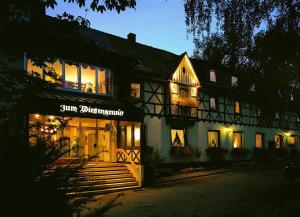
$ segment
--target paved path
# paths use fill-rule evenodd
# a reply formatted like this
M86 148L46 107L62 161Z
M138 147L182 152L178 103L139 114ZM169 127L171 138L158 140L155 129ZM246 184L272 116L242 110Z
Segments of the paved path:
M299 217L300 209L300 189L299 185L295 188L282 177L283 165L276 165L276 166L261 170L249 170L245 171L238 169L231 172L192 180L186 182L173 184L169 186L164 186L148 189L147 188L134 191L128 191L116 201L115 206L105 213L104 217L223 217L272 217L294 217ZM93 208L101 207L110 200L117 196L116 192L115 194L96 196L97 201L88 205Z

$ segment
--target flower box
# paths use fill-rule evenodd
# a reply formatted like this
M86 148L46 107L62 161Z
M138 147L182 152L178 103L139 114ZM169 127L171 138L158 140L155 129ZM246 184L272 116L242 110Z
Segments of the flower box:
M244 148L234 148L233 150L232 148L231 155L233 157L238 157L238 158L242 157L246 157L250 152L248 149Z
M175 146L171 147L170 151L170 155L176 157L190 157L194 155L194 149L190 146L186 145L188 146Z
M228 150L224 148L220 147L210 147L206 149L206 152L207 156L213 160L219 160L224 158L224 157L228 152Z

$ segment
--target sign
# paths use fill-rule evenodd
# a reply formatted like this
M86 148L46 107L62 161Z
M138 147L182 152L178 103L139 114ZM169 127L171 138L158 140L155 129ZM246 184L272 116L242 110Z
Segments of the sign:
M60 110L58 110L62 113L66 112L70 112L84 114L97 114L105 116L122 116L124 115L124 111L120 109L116 110L111 110L94 107L83 105L76 106L72 105L61 104L60 106Z

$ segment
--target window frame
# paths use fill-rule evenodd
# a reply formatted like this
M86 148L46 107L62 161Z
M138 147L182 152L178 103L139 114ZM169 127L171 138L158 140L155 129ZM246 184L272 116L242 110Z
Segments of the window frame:
M216 84L217 80L217 71L213 69L210 69L209 74L209 81L211 82L215 82ZM212 71L214 74L214 78L215 78L213 81L211 74Z
M244 132L242 131L233 131L232 133L232 148L235 149L244 148ZM234 145L234 136L233 136L235 133L239 133L241 136L241 143L240 147L235 148Z
M234 108L233 106L234 112L234 114L237 115L241 115L242 111L242 108L240 100L234 100L234 105L233 103ZM241 111L237 112L236 111L236 102L238 102L239 106L239 110Z
M221 146L221 139L220 130L208 130L207 133L207 147L210 148L220 148ZM209 132L214 132L218 134L218 143L216 147L209 146L209 137L208 136Z
M255 148L259 149L263 149L265 146L265 137L264 133L260 132L256 132L255 135ZM256 135L261 135L261 147L257 147L256 144Z
M61 69L62 75L61 86L57 87L57 89L65 91L81 93L86 94L98 95L103 96L109 96L107 97L113 96L113 72L110 68L102 67L91 64L82 63L78 63L74 61L68 60L61 58L56 58L55 56L55 59L61 62L62 70ZM82 65L87 65L91 67L95 67L96 90L96 92L95 93L91 92L83 92L81 89L81 78L82 74L81 73L81 69ZM75 89L67 88L65 84L66 80L66 75L65 64L69 62L72 63L77 66L77 74L78 88ZM106 93L106 94L98 92L98 72L100 68L111 71L110 72L110 76L109 93ZM24 68L27 73L28 71L28 61L29 59L25 51L24 56ZM45 80L45 75L44 70L45 72L45 68L43 65L42 70L42 79Z
M231 81L230 79L231 85L231 87L237 87L238 85L238 77L234 75L231 75ZM233 79L236 79L236 82L233 82Z
M142 100L143 98L143 90L142 92L143 88L142 82L135 81L131 81L133 82L130 82L130 97L133 99L138 100ZM139 97L135 97L131 95L131 89L132 91L131 86L133 84L139 84L140 86L140 91L139 89L140 93L139 92L140 96Z
M213 95L211 96L209 96L209 111L216 112L218 112L219 108L218 103L218 97ZM216 108L212 108L211 105L211 100L212 98L216 100L215 101Z
M171 147L183 147L187 146L187 129L185 128L170 128L170 139ZM184 141L182 142L184 143L183 146L175 146L173 145L172 136L172 130L183 130L183 137Z

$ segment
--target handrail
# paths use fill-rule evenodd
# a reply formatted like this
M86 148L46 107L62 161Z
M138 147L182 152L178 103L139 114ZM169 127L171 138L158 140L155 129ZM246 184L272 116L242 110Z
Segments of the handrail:
M127 163L127 161L131 164L127 165L126 163L126 165L130 171L139 183L140 185L141 183L141 177L140 173L139 169L140 170L139 166L135 163L124 149L118 148L117 151L118 152L125 155L126 161Z

